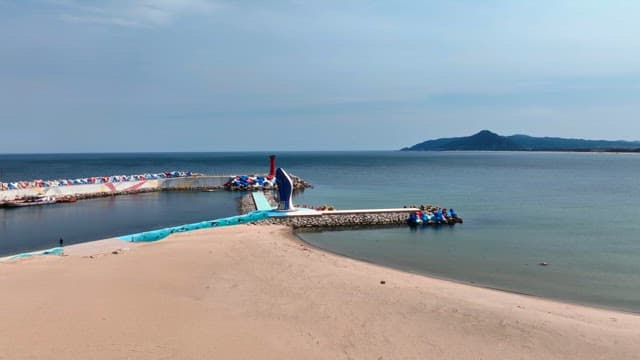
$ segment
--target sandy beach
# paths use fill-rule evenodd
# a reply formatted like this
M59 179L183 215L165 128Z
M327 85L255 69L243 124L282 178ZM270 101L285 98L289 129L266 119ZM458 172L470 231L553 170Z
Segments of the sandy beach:
M640 359L640 315L569 304L461 284L407 273L330 254L301 243L287 227L243 225L176 234L156 243L132 244L112 239L65 248L67 256L40 257L0 264L0 359L498 359Z

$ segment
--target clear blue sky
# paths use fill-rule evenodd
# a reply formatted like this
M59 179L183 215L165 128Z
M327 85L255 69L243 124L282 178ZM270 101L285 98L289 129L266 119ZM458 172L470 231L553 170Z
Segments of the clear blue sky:
M359 1L337 0L312 1L100 0L0 0L0 152L192 151L368 149L396 149L431 138L468 135L484 128L500 133L608 139L640 139L640 1L542 0Z

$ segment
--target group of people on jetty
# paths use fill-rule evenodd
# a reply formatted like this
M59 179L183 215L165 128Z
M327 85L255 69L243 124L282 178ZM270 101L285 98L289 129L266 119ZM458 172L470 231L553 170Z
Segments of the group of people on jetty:
M154 173L149 173L137 175L119 175L99 177L95 177L71 179L45 180L38 180L14 182L4 183L0 181L0 190L11 190L37 188L42 188L77 185L90 184L116 183L120 182L137 181L156 179L161 179L193 176L194 174L189 171L168 171L170 172Z
M464 221L458 215L454 209L451 209L436 207L429 205L422 205L418 208L421 210L410 213L409 217L407 221L409 225L428 224L450 224L461 223Z

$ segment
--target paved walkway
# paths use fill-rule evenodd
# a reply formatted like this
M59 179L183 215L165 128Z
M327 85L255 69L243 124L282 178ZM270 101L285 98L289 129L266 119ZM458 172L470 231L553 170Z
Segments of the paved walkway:
M257 191L259 192L253 192L252 194L254 201L257 210L272 210L273 208L265 196L263 192Z

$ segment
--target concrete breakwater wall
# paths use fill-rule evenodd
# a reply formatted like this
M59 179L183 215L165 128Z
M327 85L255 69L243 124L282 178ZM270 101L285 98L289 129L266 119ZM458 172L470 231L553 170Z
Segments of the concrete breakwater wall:
M20 189L0 190L0 206L3 202L13 200L20 197L37 196L51 196L56 197L71 196L81 199L160 191L199 190L257 191L263 190L263 188L255 186L241 188L230 184L234 176L222 175L195 175L171 178L113 182L90 184L79 184L64 186L34 187ZM294 184L297 192L313 186L299 177L294 177Z
M219 189L223 189L226 182L229 180L230 176L215 176L203 175L201 176L197 176L185 178L178 178L164 179L160 184L160 190L198 190Z
M200 175L185 177L160 179L156 179L133 181L124 181L115 183L85 184L66 186L57 186L37 188L32 188L0 191L0 202L14 200L15 198L27 196L52 196L56 197L65 196L73 196L80 199L147 192L178 190L193 190L216 189L223 189L225 183L229 180L229 176L213 176Z

